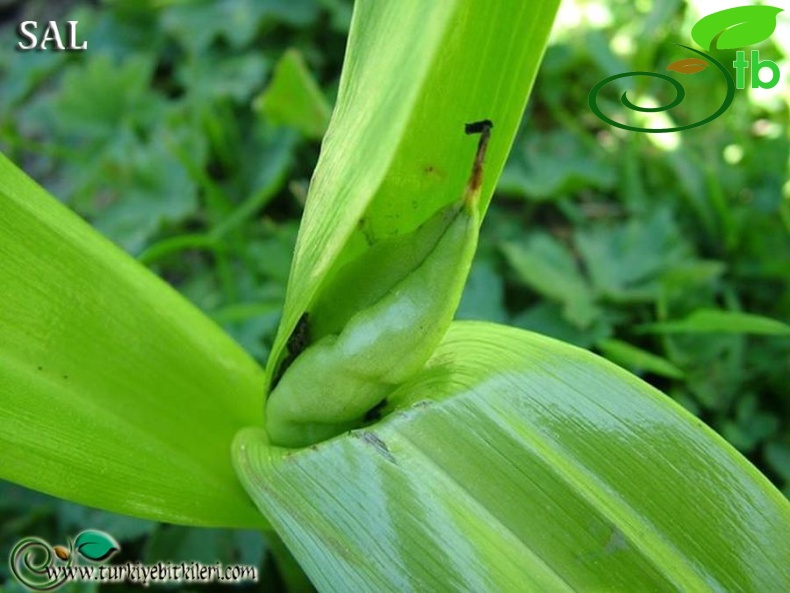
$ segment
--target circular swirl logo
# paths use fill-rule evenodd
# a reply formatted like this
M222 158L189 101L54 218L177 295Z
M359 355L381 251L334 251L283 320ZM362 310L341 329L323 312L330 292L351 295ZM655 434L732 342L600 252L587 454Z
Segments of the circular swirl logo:
M590 93L588 100L591 109L599 119L613 126L630 131L650 133L664 133L682 131L698 127L706 124L722 115L731 105L735 96L735 82L732 76L721 63L704 53L687 46L680 45L684 48L705 57L716 66L723 76L727 85L727 93L721 105L716 112L704 119L687 125L656 129L633 126L618 122L604 114L599 107L597 101L599 92L607 85L616 80L636 76L644 76L658 78L667 82L675 88L675 98L670 103L656 107L640 107L628 99L627 92L623 93L620 100L625 107L633 111L642 112L662 112L667 111L681 104L685 98L686 91L680 82L666 74L642 71L622 73L606 78L594 86ZM688 74L700 71L692 68L703 68L708 66L704 59L673 68L674 65L686 61L682 60L671 65L668 69L674 69Z
M30 589L41 591L52 590L62 585L66 578L64 573L59 573L59 577L50 569L53 565L56 553L45 540L37 537L28 537L19 541L11 551L9 564L11 572L17 580ZM73 563L69 559L69 566Z
M752 51L750 61L745 60L745 52L739 51L733 65L737 71L737 83L727 68L709 54L684 45L679 46L699 56L682 59L669 65L667 70L683 74L694 74L703 70L712 64L716 67L726 83L726 93L719 108L706 118L690 124L664 128L651 128L634 126L619 122L604 114L598 103L598 95L604 87L617 80L633 77L646 77L657 78L669 84L675 91L674 99L663 105L655 107L641 107L629 99L625 91L619 99L623 106L634 112L649 113L665 112L680 105L686 97L686 90L679 81L666 74L642 71L621 73L602 80L592 88L588 98L589 107L597 117L612 126L629 131L648 133L663 133L684 131L702 126L721 116L733 103L736 88L745 88L745 71L751 67L751 83L753 88L772 88L779 79L778 66L769 60L761 61L757 50ZM691 36L699 45L708 49L730 49L763 41L772 35L776 27L776 18L781 9L769 6L746 6L723 10L704 17L693 26ZM771 68L772 80L766 83L760 80L759 73L762 68Z
M73 541L69 538L67 546L57 545L53 546L39 537L27 537L17 542L9 555L9 566L12 574L18 581L30 589L38 591L51 591L63 585L70 577L67 569L77 564L80 557L90 562L102 562L121 549L113 537L106 533L96 530L84 530Z

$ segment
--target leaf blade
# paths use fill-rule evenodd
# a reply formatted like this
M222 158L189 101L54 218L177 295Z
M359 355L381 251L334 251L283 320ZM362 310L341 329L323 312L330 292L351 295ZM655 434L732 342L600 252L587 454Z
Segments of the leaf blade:
M440 207L461 197L477 143L464 134L464 124L484 119L493 119L495 128L487 153L480 208L486 208L510 147L541 58L558 2L547 0L514 7L467 0L416 4L363 1L356 3L338 97L311 186L293 260L284 313L267 367L270 378L288 338L333 266L350 259L365 249L370 239L411 231ZM492 87L499 89L494 101L490 91ZM436 88L442 89L441 100L437 100Z
M293 48L285 52L276 66L272 80L262 95L255 101L260 110L272 123L291 126L297 129L308 138L320 139L325 133L331 110L321 90L309 70L301 53Z
M352 586L390 591L449 587L455 590L631 590L638 588L693 590L782 590L790 584L790 504L758 471L710 429L642 381L592 354L534 334L488 324L457 322L422 375L404 388L393 412L382 422L298 452L269 447L256 430L242 432L237 438L234 461L245 486L321 590L340 591Z
M651 372L661 376L673 379L682 379L685 375L682 370L664 358L620 340L608 339L600 341L597 345L606 357L616 363L635 369Z
M4 410L0 420L0 477L49 494L91 506L142 517L187 524L253 526L265 524L236 481L228 456L232 436L240 427L263 419L258 401L263 372L229 337L171 288L101 236L43 190L4 157L0 156L0 336L0 401Z
M649 333L669 334L676 333L706 333L749 334L784 336L790 335L790 326L777 320L758 315L734 311L728 311L713 309L698 309L682 320L660 322L644 325L639 328L640 332Z

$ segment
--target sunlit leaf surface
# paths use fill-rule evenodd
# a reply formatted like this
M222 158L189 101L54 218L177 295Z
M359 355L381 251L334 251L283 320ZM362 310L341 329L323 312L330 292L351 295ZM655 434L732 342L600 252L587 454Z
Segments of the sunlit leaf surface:
M243 426L262 423L261 401L262 371L241 348L180 295L88 226L4 158L0 158L0 477L62 498L118 512L179 523L206 525L257 526L264 524L233 475L228 452L234 433Z
M270 447L260 429L242 431L237 440L235 462L246 488L322 591L781 591L790 589L790 504L753 466L705 425L645 383L593 354L528 332L489 324L460 322L455 325L421 376L401 390L384 421L301 451Z

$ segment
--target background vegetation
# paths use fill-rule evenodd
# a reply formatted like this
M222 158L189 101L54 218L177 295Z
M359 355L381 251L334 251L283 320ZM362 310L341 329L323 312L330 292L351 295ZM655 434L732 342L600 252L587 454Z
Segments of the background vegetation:
M772 39L759 47L762 57L778 62L784 78L774 90L739 90L731 110L710 125L679 135L633 134L607 127L588 110L587 93L603 77L632 70L660 71L683 55L673 43L689 44L691 26L701 16L726 7L718 1L565 1L521 129L482 231L481 245L458 317L501 322L544 333L598 352L644 377L717 429L790 496L790 342L778 326L688 317L701 310L743 311L790 322L790 26L785 15ZM351 10L347 0L106 1L101 3L0 1L0 150L108 237L150 267L226 329L263 364L276 329L301 211L337 86ZM153 562L169 559L254 564L262 567L260 590L277 590L279 579L258 533L174 527L103 513L0 483L0 558L20 536L37 534L54 543L86 527L106 530L122 542L122 560ZM23 20L79 20L80 37L89 40L88 52L15 52L17 23ZM689 96L675 112L679 121L694 122L717 109L724 86L711 73L682 79ZM637 89L646 100L660 100L666 89L649 85ZM613 96L602 103L609 114L619 112ZM0 561L0 582L8 579L7 565ZM18 590L12 578L4 590Z

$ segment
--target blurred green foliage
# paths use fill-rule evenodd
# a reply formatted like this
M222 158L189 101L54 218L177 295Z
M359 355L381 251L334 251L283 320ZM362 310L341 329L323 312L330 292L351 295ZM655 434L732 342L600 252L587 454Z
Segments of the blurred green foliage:
M739 91L729 112L709 125L678 135L633 134L607 127L587 108L588 91L605 76L632 70L660 71L684 54L673 43L690 44L690 28L700 17L723 7L709 1L567 1L564 5L520 131L483 228L481 246L457 317L492 320L538 331L598 352L639 374L708 422L790 495L790 342L787 323L790 319L790 26L785 15L772 39L760 45L761 57L778 62L784 78L774 90ZM351 10L348 0L227 0L196 2L165 0L48 3L0 1L0 149L98 229L169 282L216 321L263 364L278 321L301 210L337 85ZM104 529L121 541L125 560L181 559L252 563L264 568L260 591L282 588L257 534L165 526L90 510L0 483L0 557L23 535L37 534L55 543L85 527ZM15 52L17 22L78 19L80 37L89 41L88 52ZM686 123L704 118L719 106L725 87L712 73L681 80L689 95L672 116ZM648 80L633 91L661 102L667 89ZM622 120L627 118L615 98L602 96L602 108ZM731 52L718 52L722 63L732 62ZM0 580L7 579L7 566L0 562Z

